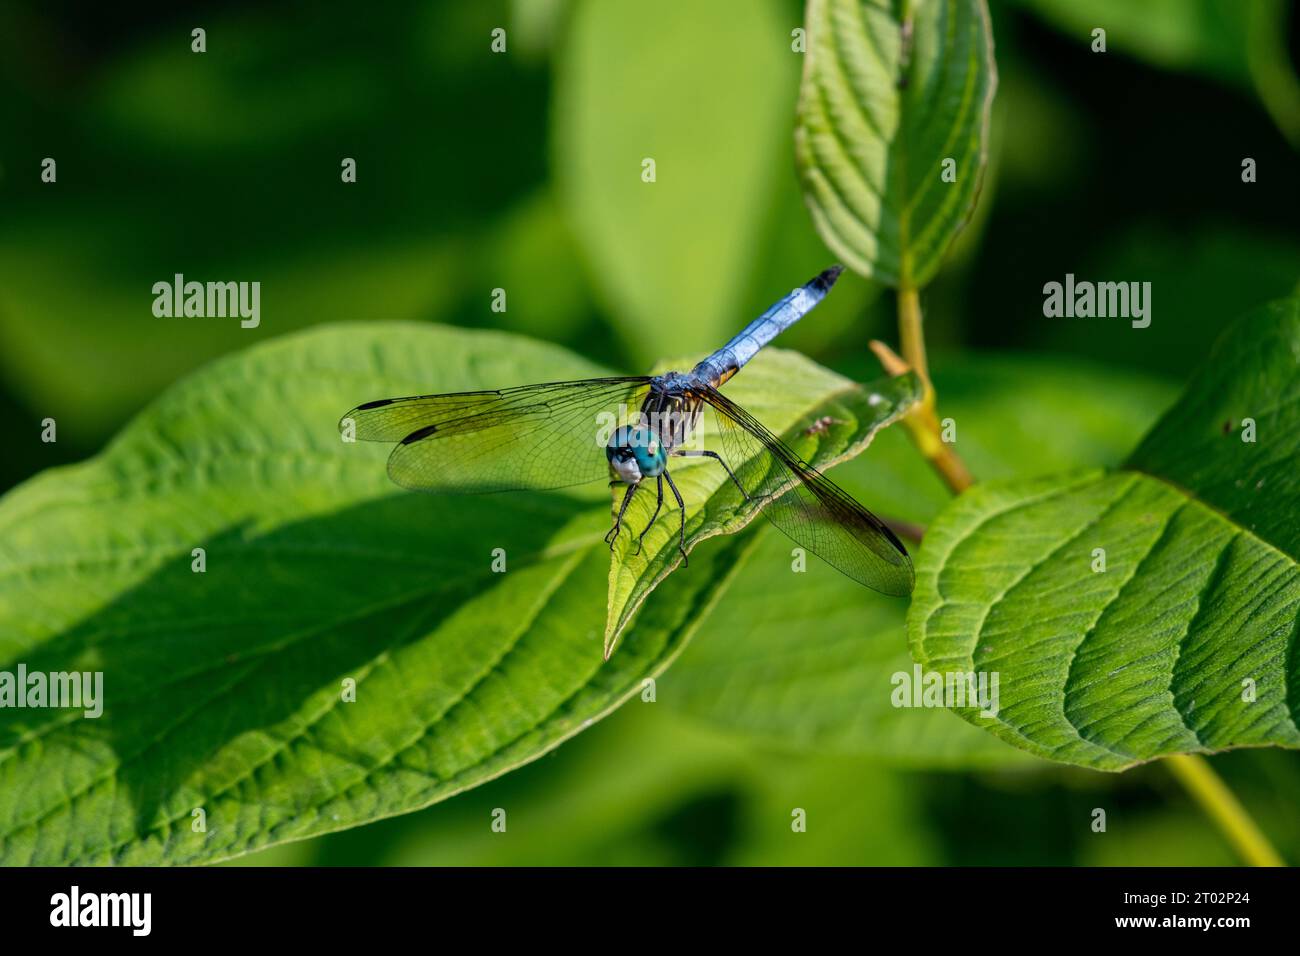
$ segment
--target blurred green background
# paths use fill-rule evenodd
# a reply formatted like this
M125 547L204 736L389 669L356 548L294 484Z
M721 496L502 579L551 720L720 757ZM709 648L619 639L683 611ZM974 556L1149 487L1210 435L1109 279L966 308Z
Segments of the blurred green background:
M0 464L0 491L49 466L90 456L164 387L214 357L296 329L341 320L409 319L507 330L554 341L619 370L644 370L660 358L712 349L770 302L832 261L802 206L790 140L802 59L789 48L803 9L795 0L674 0L658 3L476 0L451 3L147 3L124 8L56 2L0 6L0 412L7 430L26 435L47 415L58 420L58 444L7 440ZM969 391L973 352L1056 356L1169 397L1235 314L1296 289L1300 274L1300 96L1295 77L1297 13L1289 3L1219 0L992 0L999 80L987 177L976 214L923 300L943 407L944 368ZM839 748L785 747L638 700L536 763L423 812L255 855L243 862L342 864L1047 864L1228 864L1232 852L1159 766L1109 776L1031 762L964 772L923 771ZM880 374L865 347L871 337L894 340L893 296L848 275L832 298L780 342L858 379ZM1288 860L1300 860L1300 756L1279 752L1237 752L1214 760ZM1070 272L1081 278L1152 282L1154 323L1138 335L1126 323L1044 320L1041 286ZM150 286L179 272L200 280L260 280L262 326L244 331L234 319L155 319ZM1095 400L1063 377L1059 405ZM791 834L788 807L808 809L809 833ZM509 833L491 833L490 811L510 807ZM1108 28L1108 53L1089 52L1091 27ZM1109 811L1108 834L1090 832L1094 806ZM57 184L39 182L44 157L58 160ZM1258 183L1241 183L1241 159L1257 160ZM190 52L192 28L207 30L207 53ZM340 182L342 158L357 160L357 183ZM506 29L507 53L490 52L491 32ZM640 182L643 158L656 160L655 185ZM492 289L507 290L508 311L491 311ZM686 654L709 655L707 631ZM1007 403L1007 433L1021 428Z

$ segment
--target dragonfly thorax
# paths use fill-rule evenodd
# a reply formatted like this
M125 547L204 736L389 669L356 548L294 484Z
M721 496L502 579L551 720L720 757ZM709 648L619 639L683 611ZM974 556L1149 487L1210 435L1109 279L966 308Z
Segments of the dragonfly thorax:
M649 427L669 452L687 443L700 419L703 402L697 390L706 384L692 373L668 372L655 378L641 408L640 425Z
M634 484L647 477L656 477L662 474L666 467L668 455L667 450L653 430L643 425L619 427L611 436L606 448L607 455L611 468L620 480L627 484Z

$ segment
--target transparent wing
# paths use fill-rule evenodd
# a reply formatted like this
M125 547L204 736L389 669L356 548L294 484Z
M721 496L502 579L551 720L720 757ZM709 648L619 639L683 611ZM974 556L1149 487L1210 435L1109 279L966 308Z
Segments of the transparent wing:
M357 439L399 442L389 458L388 473L397 484L410 489L470 493L569 487L609 476L605 444L613 428L638 412L651 378L638 376L537 384L501 390L385 399L357 406L339 422L343 431L351 419Z
M713 388L700 393L716 414L724 457L750 498L756 499L762 513L785 534L857 582L890 595L910 595L914 584L914 570L906 549L890 529L843 490L805 462L755 418Z

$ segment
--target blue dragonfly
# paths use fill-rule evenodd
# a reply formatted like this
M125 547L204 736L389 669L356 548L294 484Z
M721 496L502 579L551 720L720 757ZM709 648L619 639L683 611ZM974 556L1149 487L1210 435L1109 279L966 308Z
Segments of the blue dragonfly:
M906 547L882 521L806 462L761 423L719 391L759 350L816 306L830 290L844 267L834 266L788 294L690 371L545 383L494 390L380 399L354 407L340 422L341 431L351 428L356 439L397 443L388 460L388 474L395 483L409 489L450 493L481 493L562 488L604 479L627 486L606 541L613 550L634 494L653 480L657 498L653 515L637 539L638 548L663 511L665 483L678 509L678 549L686 562L686 505L668 467L674 459L708 458L721 467L742 496L788 536L860 584L893 596L910 594L915 579ZM721 448L695 448L693 436L706 409L713 413Z

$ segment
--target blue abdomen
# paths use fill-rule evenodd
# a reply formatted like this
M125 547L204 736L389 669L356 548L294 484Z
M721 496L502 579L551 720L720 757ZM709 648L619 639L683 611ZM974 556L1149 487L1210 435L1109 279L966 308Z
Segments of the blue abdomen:
M842 266L836 265L824 271L774 304L725 345L697 365L693 373L715 386L724 382L781 332L796 322L819 303L827 294L843 270Z

